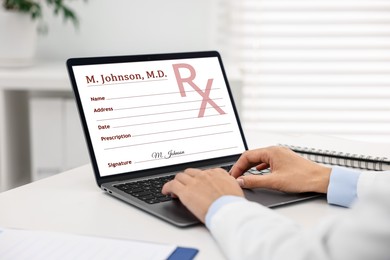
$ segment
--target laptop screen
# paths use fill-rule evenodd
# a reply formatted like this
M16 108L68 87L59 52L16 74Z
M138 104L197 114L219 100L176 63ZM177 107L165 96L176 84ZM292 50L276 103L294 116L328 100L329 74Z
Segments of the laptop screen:
M245 144L241 134L239 124L224 76L222 67L217 56L192 58L128 62L82 65L73 65L72 69L90 140L96 160L97 166L102 177L191 162L239 154L245 151Z

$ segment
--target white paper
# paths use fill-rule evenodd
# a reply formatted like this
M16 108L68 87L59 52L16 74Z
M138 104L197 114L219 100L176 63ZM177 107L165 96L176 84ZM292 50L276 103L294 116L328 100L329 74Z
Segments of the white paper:
M60 233L9 229L0 229L0 259L4 260L35 259L52 259L61 260L65 259L80 260L92 259L96 260L103 259L157 259L167 259L176 248L176 246L120 239L116 239L88 236L73 235Z

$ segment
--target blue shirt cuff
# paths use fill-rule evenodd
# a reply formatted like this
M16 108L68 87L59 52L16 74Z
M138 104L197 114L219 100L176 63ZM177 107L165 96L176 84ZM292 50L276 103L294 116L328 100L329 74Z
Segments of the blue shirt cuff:
M245 200L243 197L228 195L226 195L219 198L211 204L206 215L205 220L206 227L209 228L211 223L210 223L212 218L217 211L223 206L234 202Z
M333 167L330 177L330 180L327 193L327 199L329 204L333 204L346 207L350 207L357 197L357 185L360 174L360 172L345 168L339 167Z

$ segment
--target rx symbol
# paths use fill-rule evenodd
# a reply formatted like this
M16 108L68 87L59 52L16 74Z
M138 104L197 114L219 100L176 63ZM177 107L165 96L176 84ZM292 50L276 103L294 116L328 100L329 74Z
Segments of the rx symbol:
M216 110L221 114L225 114L225 112L209 97L210 93L212 87L213 79L208 79L207 82L206 87L204 92L195 84L193 80L195 79L196 75L195 69L191 65L182 63L180 64L173 64L173 68L178 85L180 92L181 96L185 98L186 94L184 87L184 83L188 83L203 99L200 108L199 112L198 117L203 117L204 115L207 104L209 104ZM182 78L179 69L185 69L189 70L190 74L187 78Z

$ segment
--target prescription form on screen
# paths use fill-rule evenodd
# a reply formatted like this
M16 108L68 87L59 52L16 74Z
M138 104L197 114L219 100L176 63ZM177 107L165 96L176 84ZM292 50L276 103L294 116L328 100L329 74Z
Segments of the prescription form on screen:
M130 172L165 166L226 156L243 153L245 148L220 65L217 57L207 58L175 59L169 60L147 61L72 66L92 144L101 176L107 176L126 172Z

